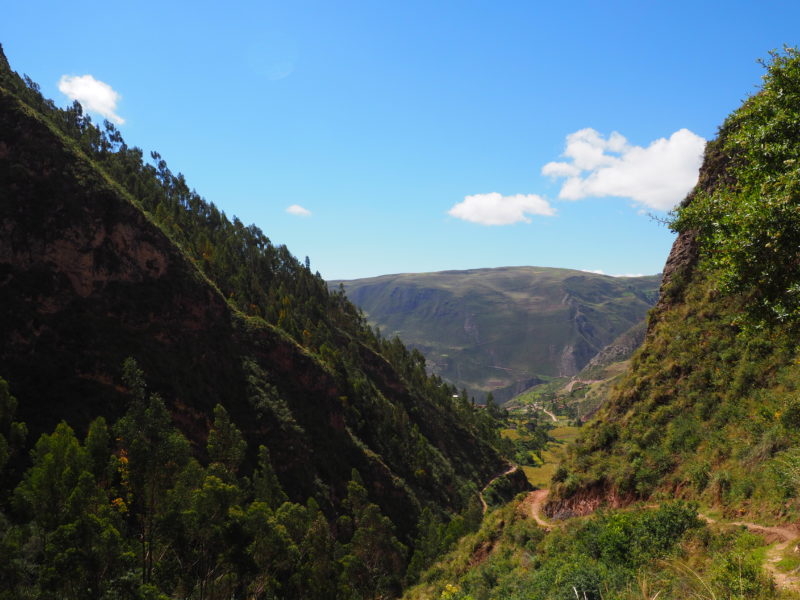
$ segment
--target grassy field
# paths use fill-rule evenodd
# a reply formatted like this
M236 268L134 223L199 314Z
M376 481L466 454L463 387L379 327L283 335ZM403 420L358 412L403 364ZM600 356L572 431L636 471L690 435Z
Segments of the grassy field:
M521 437L517 429L511 428L501 430L501 435L511 440L515 440Z
M542 454L543 462L538 466L534 467L526 466L522 467L531 485L540 488L545 488L549 487L551 478L557 467L561 459L564 448L570 443L576 439L581 428L563 425L550 430L550 435L558 441L551 442Z

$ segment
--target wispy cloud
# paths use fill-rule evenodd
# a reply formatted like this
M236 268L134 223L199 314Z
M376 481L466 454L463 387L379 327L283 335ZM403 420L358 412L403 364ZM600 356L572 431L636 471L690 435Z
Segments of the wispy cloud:
M309 217L312 215L311 211L297 204L293 204L285 209L287 213L297 216L304 217Z
M489 193L467 196L461 202L450 208L448 214L457 218L484 225L508 225L520 222L532 222L528 215L553 216L555 212L546 199L534 194L505 196L498 193Z
M72 100L78 100L86 110L97 113L121 125L126 121L116 113L117 105L122 96L106 83L98 80L89 74L80 76L63 75L59 80L58 87L60 91Z
M648 147L630 145L624 136L614 131L607 139L594 129L586 128L567 135L564 156L569 160L549 163L542 168L542 174L556 178L565 178L558 197L567 200L576 200L588 197L600 197L613 196L633 199L637 203L656 210L669 210L682 200L696 183L706 140L685 128L677 131L668 138L661 138L650 143Z

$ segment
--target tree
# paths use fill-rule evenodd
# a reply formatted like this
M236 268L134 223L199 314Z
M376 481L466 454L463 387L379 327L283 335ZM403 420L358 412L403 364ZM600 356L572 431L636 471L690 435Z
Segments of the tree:
M303 584L301 589L302 593L301 597L311 600L326 600L336 597L337 583L339 575L336 557L339 547L331 531L329 523L313 499L309 499L307 504L308 508L309 525L300 550L303 557L303 562L300 572Z
M97 484L91 469L92 464L90 453L81 446L69 425L61 422L51 435L42 435L31 454L32 464L15 492L15 504L36 524L41 541L42 550L40 584L43 590L55 592L60 598L101 598L111 581L127 569L133 556L128 550L119 530L120 523L105 492Z
M115 426L115 432L119 441L119 454L126 464L126 472L129 484L127 492L127 504L132 507L140 541L140 555L143 584L148 584L152 579L153 569L158 541L157 524L166 492L189 458L189 448L187 440L173 427L169 413L160 397L156 394L147 395L143 375L133 359L126 359L124 367L124 379L133 395L133 401L128 412Z
M247 589L254 599L271 598L280 585L281 576L296 562L298 550L286 528L276 520L273 512L265 502L255 501L249 505L245 511L239 515L242 526L250 541L246 550L255 567L255 575Z
M226 409L218 403L214 409L214 423L209 433L207 447L209 457L212 461L221 464L227 472L233 475L237 472L245 453L247 445L238 428L232 423Z
M17 422L13 421L17 406L17 400L11 395L8 384L4 379L0 378L0 474L2 474L3 470L17 450L23 446L27 433L27 429L24 423Z
M352 598L363 599L377 599L388 593L397 593L401 586L402 575L405 570L405 561L406 547L396 539L392 522L382 514L378 506L369 502L367 492L357 471L353 470L353 477L348 485L348 496L346 502L352 515L353 533L349 543L345 547L345 554L341 560L342 568L342 583L345 593Z
M83 472L89 469L88 453L81 446L72 429L62 421L51 435L44 434L40 437L31 453L32 464L14 493L15 504L38 525L41 531L45 535L76 516L69 511L75 505L69 501Z
M184 592L200 600L211 598L231 597L236 581L234 569L227 558L230 548L228 532L232 524L230 514L235 511L239 501L240 492L236 485L225 482L216 476L208 474L200 487L191 491L181 516L186 542L181 548L184 581L188 583Z
M265 502L270 508L274 510L288 500L288 499L275 474L272 467L269 451L266 446L260 445L258 451L258 463L255 471L253 475L253 491L255 500Z

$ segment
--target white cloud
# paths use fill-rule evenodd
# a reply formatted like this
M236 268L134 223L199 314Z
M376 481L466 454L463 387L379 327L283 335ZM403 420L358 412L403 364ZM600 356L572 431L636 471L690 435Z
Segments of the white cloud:
M97 113L121 125L125 122L123 118L116 114L117 103L121 100L121 95L104 82L97 80L90 74L79 76L72 76L64 75L59 79L58 87L60 91L72 100L78 100L86 110Z
M588 197L614 196L633 199L636 203L657 210L669 210L682 200L696 183L706 140L687 129L679 129L667 139L661 138L652 142L647 148L630 145L622 135L614 131L607 140L594 129L586 128L568 135L564 155L569 161L547 163L542 169L542 174L556 178L565 178L558 197L567 200L576 200Z
M633 274L609 274L602 270L596 269L579 269L584 272L602 275L606 275L612 277L619 278L642 277L645 275L641 273Z
M496 193L489 193L466 196L463 201L455 205L448 211L449 215L468 221L484 225L507 225L523 221L528 223L532 220L526 215L533 215L552 216L556 212L545 199L535 194L506 196Z
M311 211L297 204L294 204L286 208L286 212L295 216L308 217L312 215Z

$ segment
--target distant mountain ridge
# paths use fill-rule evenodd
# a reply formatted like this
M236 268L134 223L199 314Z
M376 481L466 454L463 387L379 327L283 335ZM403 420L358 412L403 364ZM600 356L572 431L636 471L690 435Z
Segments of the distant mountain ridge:
M349 298L364 311L370 323L377 326L384 336L396 336L425 355L430 370L482 400L490 390L498 401L504 401L549 377L574 376L599 352L620 335L641 321L657 298L661 275L627 278L618 278L575 270L540 267L502 267L498 268L411 274L398 274L352 280L338 280L327 282L334 288L342 285Z

